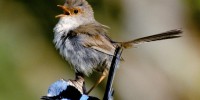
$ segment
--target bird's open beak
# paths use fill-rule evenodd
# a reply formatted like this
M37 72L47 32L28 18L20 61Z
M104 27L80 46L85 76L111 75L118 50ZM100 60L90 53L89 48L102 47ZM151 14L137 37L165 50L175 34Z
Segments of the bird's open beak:
M54 17L56 18L60 18L66 16L66 15L70 15L70 11L66 6L58 5L56 5L64 11L64 14L60 14Z

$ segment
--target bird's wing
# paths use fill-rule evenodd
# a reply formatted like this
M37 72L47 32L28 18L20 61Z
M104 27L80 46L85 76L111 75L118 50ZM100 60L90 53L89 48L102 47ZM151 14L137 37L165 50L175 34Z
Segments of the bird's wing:
M106 29L102 26L100 25L90 24L86 24L88 25L83 25L74 30L75 32L79 34L81 38L80 39L82 40L80 40L83 46L95 49L96 50L104 53L110 55L114 55L115 50L115 46L116 45L112 44L112 40L104 33L106 33Z

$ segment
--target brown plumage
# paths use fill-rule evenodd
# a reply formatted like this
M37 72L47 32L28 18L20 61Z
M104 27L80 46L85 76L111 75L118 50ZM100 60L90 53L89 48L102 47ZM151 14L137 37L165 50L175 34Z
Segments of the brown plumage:
M123 48L127 48L134 47L134 45L139 44L144 42L148 42L161 40L168 39L178 38L182 32L182 31L177 29L150 36L145 37L125 42L117 42L110 39L107 35L107 28L106 26L101 24L95 20L91 6L88 4L86 0L66 0L66 2L64 6L59 5L58 8L59 7L64 10L64 14L61 14L56 17L60 17L60 20L54 29L55 36L54 41L55 44L57 49L59 49L61 55L72 65L74 69L77 74L82 76L82 74L86 75L90 75L93 71L97 71L102 73L102 76L97 83L100 83L105 77L107 75L116 46L122 46ZM91 89L92 90L96 85Z

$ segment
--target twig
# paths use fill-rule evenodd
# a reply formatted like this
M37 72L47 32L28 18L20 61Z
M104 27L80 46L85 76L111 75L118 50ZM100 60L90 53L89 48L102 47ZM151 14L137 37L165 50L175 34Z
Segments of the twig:
M115 50L115 55L113 57L111 65L109 72L107 83L106 88L104 95L103 100L112 100L113 99L114 91L112 87L114 79L115 74L120 62L121 54L123 50L121 47L117 47Z

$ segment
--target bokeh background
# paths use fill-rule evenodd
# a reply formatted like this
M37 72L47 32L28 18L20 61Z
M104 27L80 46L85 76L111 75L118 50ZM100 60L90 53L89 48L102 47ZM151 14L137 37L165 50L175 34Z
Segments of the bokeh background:
M125 61L121 62L120 67L115 78L114 89L115 87L115 100L200 100L200 16L200 0L88 0L94 9L96 19L100 22L111 27L109 35L115 40L122 41L158 33L172 29L181 28L184 32L183 37L178 39L155 42L138 45L136 48L124 50L123 55ZM48 87L51 83L61 78L68 79L74 79L74 73L67 62L59 55L52 42L53 38L53 28L59 19L54 19L54 16L63 12L55 6L58 4L63 4L64 0L0 0L0 100L38 100L41 96L46 95ZM102 98L105 87L105 82L100 84L91 94L100 98ZM87 89L91 86L99 75L97 72L90 77L86 79Z

